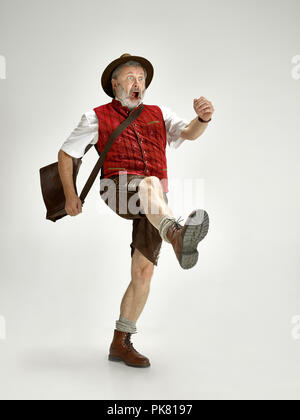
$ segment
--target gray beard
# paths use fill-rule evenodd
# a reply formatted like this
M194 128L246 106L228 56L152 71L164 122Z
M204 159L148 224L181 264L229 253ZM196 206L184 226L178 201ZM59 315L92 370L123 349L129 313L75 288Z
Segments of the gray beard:
M136 100L134 105L131 100L128 98L127 97L125 90L119 85L117 88L117 93L116 91L115 99L120 101L122 105L127 107L131 110L135 109L135 108L141 104L145 95L145 92L137 102Z

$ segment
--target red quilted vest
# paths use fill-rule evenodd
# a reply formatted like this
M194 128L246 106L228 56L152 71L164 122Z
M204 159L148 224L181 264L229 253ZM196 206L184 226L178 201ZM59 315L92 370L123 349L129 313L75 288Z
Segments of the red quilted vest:
M156 176L161 180L162 186L164 192L169 192L168 187L166 150L166 131L162 111L158 106L143 104L144 108L139 117L116 138L106 157L102 170L102 176L106 178L117 175L121 172L149 176ZM130 111L127 106L122 106L121 102L115 99L110 102L94 109L98 119L99 123L98 141L97 146L99 153L101 153L110 136L115 129L127 118Z

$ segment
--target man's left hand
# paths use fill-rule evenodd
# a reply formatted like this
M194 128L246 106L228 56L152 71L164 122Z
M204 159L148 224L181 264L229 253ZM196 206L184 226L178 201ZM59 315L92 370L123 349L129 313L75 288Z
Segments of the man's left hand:
M206 99L207 98L201 97L198 99L194 99L194 109L196 113L199 117L205 121L209 121L211 119L214 112L214 108L211 102Z

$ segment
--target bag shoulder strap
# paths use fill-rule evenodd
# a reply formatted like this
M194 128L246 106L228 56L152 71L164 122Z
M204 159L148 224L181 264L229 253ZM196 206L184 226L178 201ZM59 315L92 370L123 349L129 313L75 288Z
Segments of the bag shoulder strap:
M86 148L84 152L84 156L92 146L95 146L95 144L89 144Z
M79 198L83 204L87 195L91 188L100 170L103 165L105 159L108 152L116 138L139 116L144 108L142 103L138 108L133 111L131 111L128 117L114 130L106 144L99 158L83 188ZM84 154L94 145L90 143L86 148Z

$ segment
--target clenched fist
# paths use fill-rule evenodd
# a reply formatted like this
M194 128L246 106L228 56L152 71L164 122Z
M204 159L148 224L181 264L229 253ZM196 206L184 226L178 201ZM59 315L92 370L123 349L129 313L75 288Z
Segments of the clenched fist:
M196 113L199 117L205 121L209 121L212 117L214 110L212 103L205 98L203 97L198 98L200 99L194 99L194 109Z
M68 215L73 216L75 216L81 213L82 213L82 203L79 197L75 194L74 195L66 197L65 209Z

